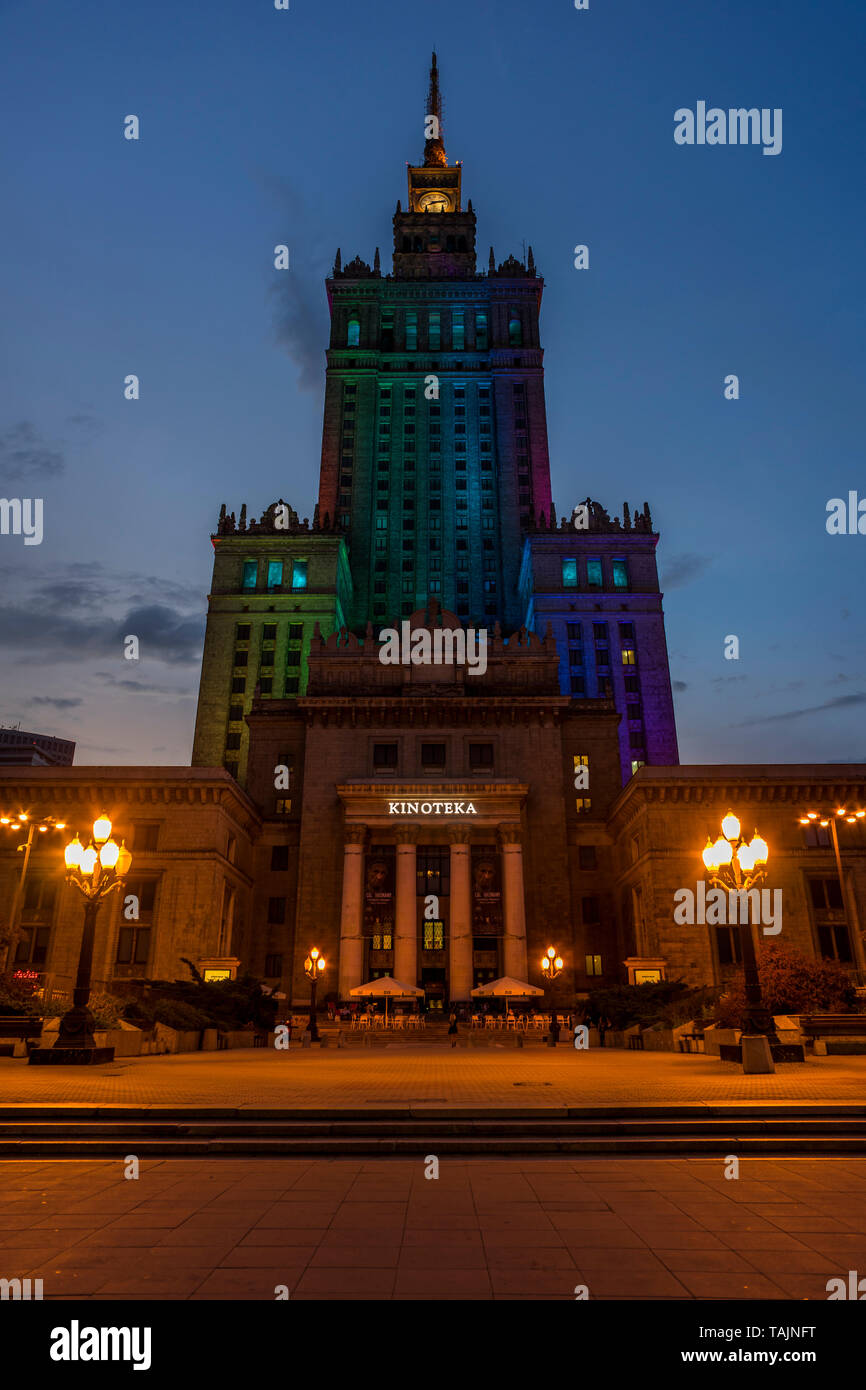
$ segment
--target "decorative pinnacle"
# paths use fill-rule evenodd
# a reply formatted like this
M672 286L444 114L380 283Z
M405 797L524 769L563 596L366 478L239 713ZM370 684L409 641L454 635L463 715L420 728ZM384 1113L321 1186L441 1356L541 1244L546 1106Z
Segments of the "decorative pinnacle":
M425 166L447 166L447 159L443 138L442 106L436 53L433 51L432 57L425 115L425 131L432 126L432 130L425 140Z

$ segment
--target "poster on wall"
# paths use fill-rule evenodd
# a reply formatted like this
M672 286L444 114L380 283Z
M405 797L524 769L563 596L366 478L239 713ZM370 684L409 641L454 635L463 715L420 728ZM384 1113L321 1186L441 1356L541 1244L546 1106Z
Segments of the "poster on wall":
M369 935L377 934L393 923L393 911L395 884L395 860L393 852L388 853L389 846L381 849L374 848L367 857L365 868L364 914L365 933Z
M501 931L502 919L500 867L499 855L494 848L488 849L481 847L472 851L473 932L478 935L496 935Z

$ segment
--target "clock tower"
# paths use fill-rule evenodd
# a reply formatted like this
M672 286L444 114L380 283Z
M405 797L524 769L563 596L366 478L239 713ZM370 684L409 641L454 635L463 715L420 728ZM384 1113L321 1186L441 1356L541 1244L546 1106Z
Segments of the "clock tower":
M475 274L475 215L470 203L468 211L462 208L461 195L462 165L449 166L444 145L441 100L436 54L432 58L426 110L424 165L408 167L408 207L404 213L399 202L394 219L394 247L393 268L395 278L462 279Z

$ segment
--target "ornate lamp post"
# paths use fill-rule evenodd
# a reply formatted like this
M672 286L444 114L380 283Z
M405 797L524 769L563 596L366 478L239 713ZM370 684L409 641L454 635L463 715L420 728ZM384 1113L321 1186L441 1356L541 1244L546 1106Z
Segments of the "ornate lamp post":
M857 929L855 917L850 910L843 870L837 829L840 819L851 825L866 819L866 811L860 810L852 812L844 806L839 806L832 812L820 812L810 811L805 816L800 818L800 824L806 826L817 824L822 828L829 828L834 852L842 905L845 915L854 952L856 966L862 973L866 967L862 937Z
M90 994L92 962L97 915L103 899L122 883L130 868L132 857L123 844L119 847L111 837L112 825L107 815L103 814L94 821L91 840L86 847L82 845L77 834L65 848L66 881L74 886L85 900L84 926L73 998L73 1006L61 1019L58 1039L49 1056L52 1062L85 1063L95 1060L103 1061L113 1059L113 1049L96 1049L94 1034L95 1022L88 1006ZM110 1051L111 1057L101 1055Z
M50 816L31 819L28 813L21 812L16 816L0 816L0 826L12 832L19 832L27 825L27 841L16 848L24 854L21 873L17 882L10 911L9 928L9 938L5 953L4 969L10 970L14 967L18 936L18 925L21 906L24 900L24 890L32 849L37 833L47 833L50 829L63 830L67 824Z
M740 820L730 811L722 821L722 834L714 844L709 838L702 854L704 864L709 871L711 883L726 892L746 892L764 880L769 854L767 843L756 832L749 844L741 836ZM778 1041L771 1014L764 1004L757 964L753 928L747 910L738 912L746 1001L746 1006L742 1039L744 1071L775 1071L770 1046Z
M326 967L325 959L321 955L318 948L313 947L304 963L304 970L311 983L311 995L310 1004L309 1027L311 1041L319 1041L319 1036L317 1028L316 1009L316 998L318 978L324 971Z
M541 962L541 967L544 980L551 983L561 974L564 964L563 960L557 953L555 948L551 946L547 950ZM555 1046L558 1041L559 1027L553 999L551 993L551 1019L550 1030L551 1046Z

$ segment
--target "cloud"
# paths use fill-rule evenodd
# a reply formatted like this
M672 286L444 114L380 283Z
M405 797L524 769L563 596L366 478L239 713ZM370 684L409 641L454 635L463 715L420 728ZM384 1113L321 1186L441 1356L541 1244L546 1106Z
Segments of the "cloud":
M57 566L35 586L12 566L0 567L0 647L28 654L31 660L87 662L94 657L122 659L124 638L131 634L139 637L141 662L150 660L173 665L190 665L200 661L205 621L202 594L172 582L142 579L139 575L113 574L97 564Z
M261 180L280 207L279 227L292 230L275 235L273 244L286 244L289 248L291 269L273 272L277 278L271 292L275 306L274 326L277 341L300 370L299 385L304 390L321 391L324 366L324 347L328 341L328 317L325 310L322 283L332 268L334 248L327 251L322 230L312 223L300 194L290 181L267 174Z
M711 558L705 555L690 553L682 553L671 558L661 577L661 586L664 591L684 586L695 581L711 565Z
M103 421L95 415L85 412L80 412L66 417L66 423L81 431L88 441L93 439L102 433L104 428Z
M155 693L176 695L177 691L171 687L162 686L158 684L129 679L121 679L108 672L99 671L94 673L95 677L105 686L134 693Z
M83 701L79 698L60 698L37 696L31 698L29 703L40 706L50 706L59 710L67 710L80 706Z
M745 682L749 677L745 674L739 674L735 675L731 675L712 677L711 684L717 686L722 686L734 683Z
M743 721L737 727L776 722L791 721L807 715L834 709L848 708L866 704L866 692L861 692L854 694L840 696L819 705Z
M57 475L65 469L63 454L49 447L37 433L33 424L28 421L22 421L0 435L0 475L11 480L30 478L43 478Z
M674 680L672 684L673 690L677 692L684 692L688 687L686 682L678 680Z

